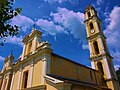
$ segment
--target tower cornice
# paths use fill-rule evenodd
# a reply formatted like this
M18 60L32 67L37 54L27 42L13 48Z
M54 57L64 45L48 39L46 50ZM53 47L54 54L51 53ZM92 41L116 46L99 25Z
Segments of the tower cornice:
M95 56L91 56L89 59L92 61L96 61L101 60L106 57L112 58L108 60L110 60L114 58L108 53L102 53L104 54L100 54Z
M95 15L94 15L84 21L84 23L86 23L90 21L91 19L95 21L99 20L97 21L102 22L101 19L100 19Z
M107 39L103 34L102 32L99 32L95 34L88 37L87 36L87 40L91 40L97 37L104 38L102 39Z

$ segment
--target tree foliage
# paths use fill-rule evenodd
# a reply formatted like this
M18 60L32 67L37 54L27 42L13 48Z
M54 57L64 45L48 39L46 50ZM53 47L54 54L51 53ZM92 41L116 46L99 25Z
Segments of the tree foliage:
M12 18L16 16L20 13L22 9L20 8L14 8L13 10L13 6L12 8L14 1L15 0L0 0L0 38L11 36L17 35L19 30L19 27L17 25L13 25L13 27L10 23Z
M116 72L118 78L119 84L120 82L120 66L119 68Z

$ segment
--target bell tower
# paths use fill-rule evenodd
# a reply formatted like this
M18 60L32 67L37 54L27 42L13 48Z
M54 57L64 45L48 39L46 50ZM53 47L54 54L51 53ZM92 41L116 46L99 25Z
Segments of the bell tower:
M102 23L97 14L97 12L93 6L92 5L88 5L86 9L84 15L85 13L85 21L84 21L86 28L87 35L88 45L89 43L90 56L91 64L92 68L97 70L103 75L106 85L113 90L120 90L119 84L117 79L116 75L112 61L113 58L111 56L108 50L106 43L106 38L103 33L102 30L102 26L101 22Z

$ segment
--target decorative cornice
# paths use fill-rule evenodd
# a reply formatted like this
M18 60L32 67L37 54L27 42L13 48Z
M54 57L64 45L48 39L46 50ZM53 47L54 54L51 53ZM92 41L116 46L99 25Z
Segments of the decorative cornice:
M38 30L33 28L31 33L26 35L23 39L23 41L21 42L25 43L30 40L34 38L34 36L41 36L42 34L42 32Z
M106 82L113 81L113 80L118 81L116 78L108 78L110 79L105 79Z
M106 38L103 34L102 32L97 32L99 33L95 33L95 34L88 37L87 36L87 40L91 40L97 37L102 37L100 38L106 39Z
M64 81L60 80L57 79L46 75L47 76L44 76L45 79L51 82L56 84L57 83L64 83Z
M41 85L37 86L28 88L18 89L21 90L46 90L46 85Z
M90 4L86 7L84 14L86 12L87 12L91 9L95 10L96 12L97 14L97 12L94 7Z
M44 57L44 55L46 51L50 51L48 52L52 53L52 49L47 48L43 48L43 49L38 50L33 54L29 55L21 61L20 59L19 62L17 62L14 66L13 64L12 68L16 69L20 67L22 65L23 68L27 65L29 65L33 62L34 62L39 59L39 61L41 57L41 61ZM38 57L38 58L37 59L37 57ZM28 64L28 62L29 62L29 63ZM25 65L25 64L26 64L26 65Z
M91 20L97 21L97 20L101 22L103 22L96 16L98 15L94 15L84 21L84 23L86 23L90 21Z
M109 55L111 54L103 53L103 54L99 54L94 56L91 56L90 59L91 61L95 61L100 60L106 57L110 57L112 60L113 58L113 57Z

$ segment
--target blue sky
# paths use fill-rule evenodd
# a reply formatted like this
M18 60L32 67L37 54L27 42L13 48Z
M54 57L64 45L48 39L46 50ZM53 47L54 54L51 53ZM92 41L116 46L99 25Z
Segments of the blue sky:
M52 48L54 52L60 55L85 65L90 66L89 55L89 51L86 38L86 32L85 27L83 22L84 20L84 13L85 9L88 4L92 4L97 10L100 18L102 21L102 25L104 33L107 38L107 44L111 54L112 55L114 59L113 60L115 68L117 68L120 64L120 19L119 21L120 13L120 0L15 0L14 5L14 7L22 7L22 11L21 14L14 18L13 18L11 23L12 25L17 24L18 26L22 26L17 36L5 38L6 42L5 42L4 46L0 47L0 69L2 69L3 65L4 58L9 55L9 54L13 49L13 54L15 57L15 61L19 57L22 52L23 45L22 40L22 39L26 34L30 33L34 23L36 23L36 28L42 31L43 35L42 40L46 40L50 42L52 44Z

